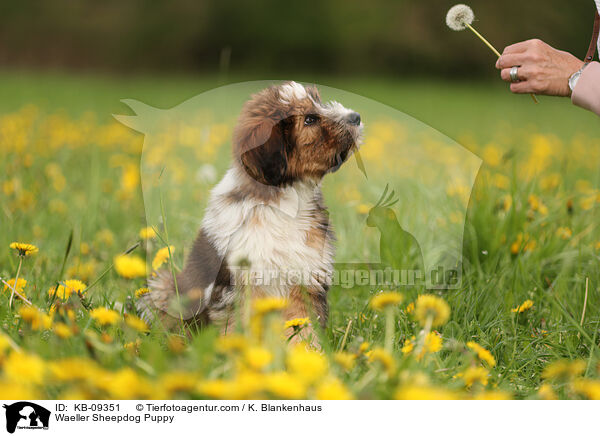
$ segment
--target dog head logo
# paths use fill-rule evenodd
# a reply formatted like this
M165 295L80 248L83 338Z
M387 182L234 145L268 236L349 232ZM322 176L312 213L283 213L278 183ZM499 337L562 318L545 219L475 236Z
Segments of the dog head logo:
M43 407L31 402L22 401L8 405L4 405L6 418L6 428L9 433L14 433L16 429L48 429L51 412Z
M307 139L302 156L273 154L255 159L253 154L241 155L241 169L248 173L247 183L262 183L277 192L277 181L284 180L294 172L312 166L322 173L337 171L334 176L325 176L322 191L331 214L329 218L338 235L336 266L377 265L406 268L399 253L417 259L413 268L423 270L428 289L460 287L463 235L467 208L481 159L443 134L405 114L375 101L333 88L318 85L319 95L311 87L291 86L287 94L272 97L279 102L267 116L287 121L267 124L265 129L241 130L242 124L264 113L265 106L250 97L272 87L271 82L246 82L217 88L194 97L171 109L158 109L134 100L123 100L136 115L115 115L121 123L144 134L140 173L147 224L163 232L168 223L169 244L176 247L176 262L181 265L193 237L202 226L210 190L238 157L236 146L242 132L251 132L260 144L282 143L289 147L289 137L298 138L321 134L313 116L307 118L301 105L303 117L290 121L289 114L278 111L281 105L305 93L316 102L334 100L357 111L365 122L364 141L358 154L349 146L319 155L328 150L316 150ZM299 192L285 197L278 206L280 212L294 216L298 210L297 195L310 195ZM350 121L350 131L335 133L350 139L355 135ZM219 234L235 235L235 228L219 228ZM283 162L287 165L258 166L268 161ZM219 247L209 247L217 257L224 251ZM270 151L270 147L264 146L256 153ZM404 243L410 244L410 250L399 248ZM212 273L219 274L219 267L216 263ZM340 166L348 158L356 161ZM324 116L316 110L309 115ZM334 163L328 167L321 165L330 161ZM348 110L344 118L354 115Z

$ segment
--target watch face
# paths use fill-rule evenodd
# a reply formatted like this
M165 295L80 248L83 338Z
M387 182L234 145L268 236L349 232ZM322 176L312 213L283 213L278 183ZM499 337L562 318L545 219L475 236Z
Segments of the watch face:
M581 70L576 72L569 78L568 84L571 91L574 91L574 89L580 76L581 76Z

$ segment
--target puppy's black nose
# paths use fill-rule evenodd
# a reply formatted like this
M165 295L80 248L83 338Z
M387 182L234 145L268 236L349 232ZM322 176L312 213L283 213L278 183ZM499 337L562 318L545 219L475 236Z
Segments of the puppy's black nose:
M349 124L355 125L359 125L361 121L361 119L360 114L359 114L355 112L351 112L346 118L346 119Z

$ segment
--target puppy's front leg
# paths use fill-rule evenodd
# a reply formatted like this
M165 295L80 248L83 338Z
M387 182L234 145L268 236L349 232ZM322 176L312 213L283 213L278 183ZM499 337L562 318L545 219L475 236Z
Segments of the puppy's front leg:
M311 324L304 325L296 335L294 327L289 327L284 333L287 338L291 337L290 342L293 344L301 342L305 342L311 346L320 349L319 339L312 324L312 320L316 320L324 328L328 315L326 293L320 290L297 287L290 292L289 299L289 304L284 313L284 318L286 321L298 318L307 318L311 319Z

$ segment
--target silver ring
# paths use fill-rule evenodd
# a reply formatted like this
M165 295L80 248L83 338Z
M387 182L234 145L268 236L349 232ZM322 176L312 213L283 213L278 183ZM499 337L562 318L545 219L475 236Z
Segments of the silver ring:
M513 66L510 70L510 78L512 83L516 83L520 81L518 77L518 66Z

